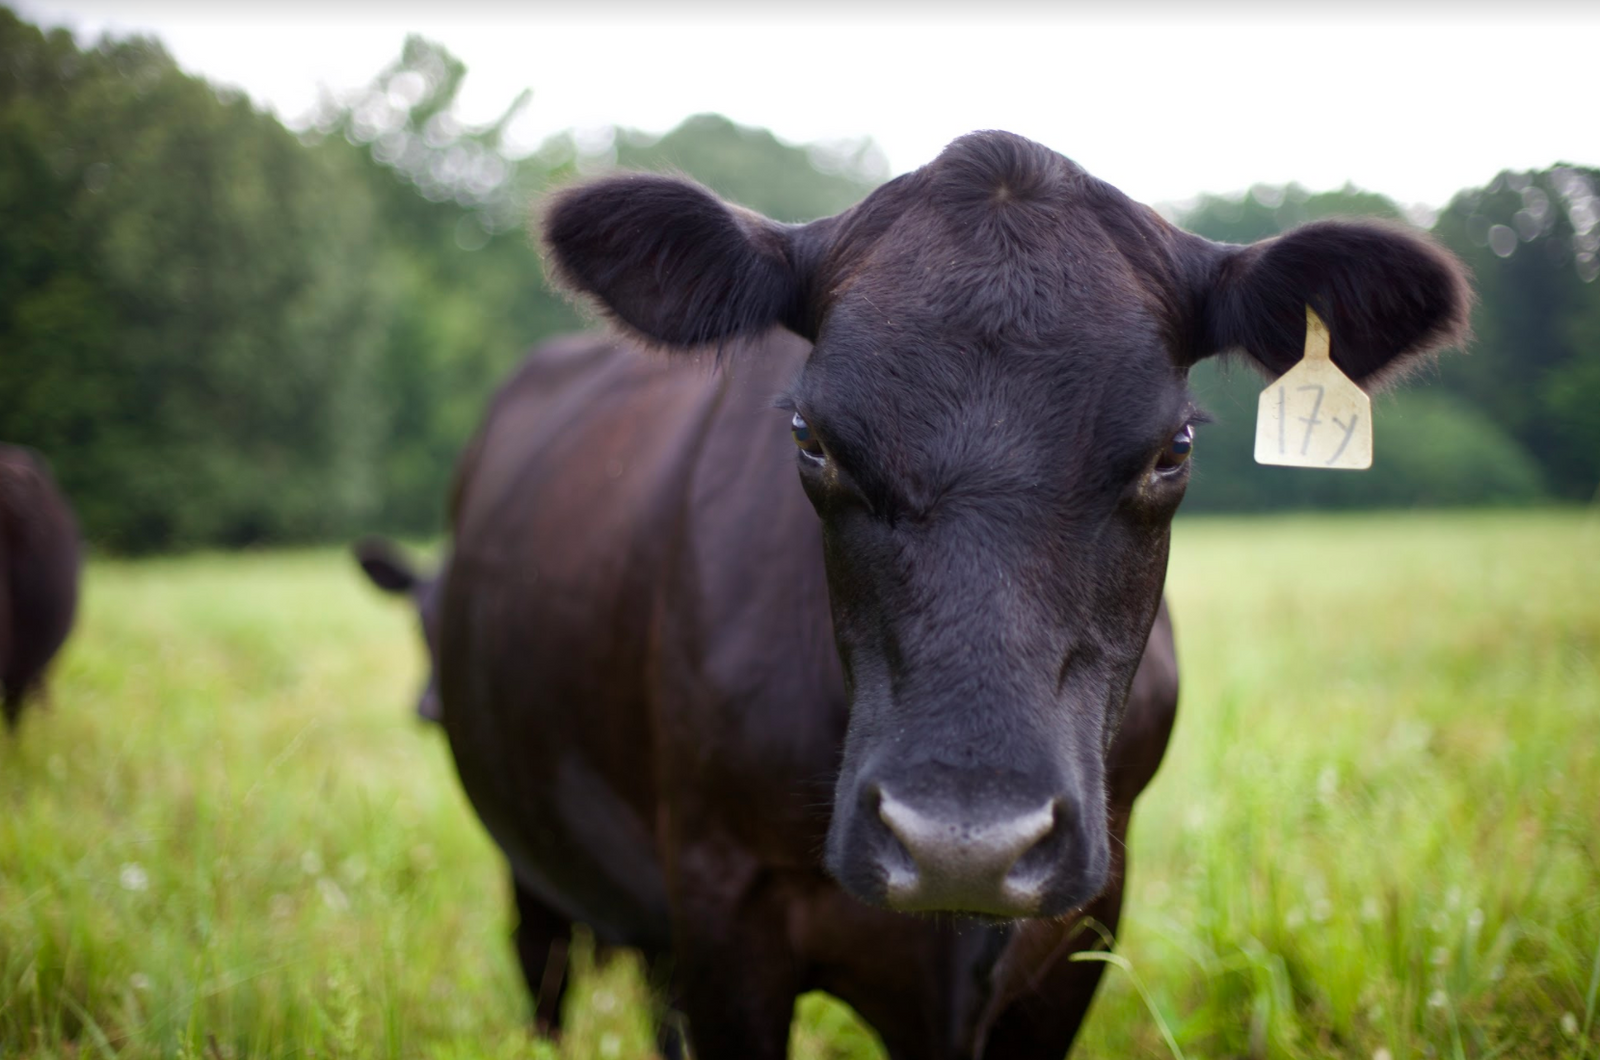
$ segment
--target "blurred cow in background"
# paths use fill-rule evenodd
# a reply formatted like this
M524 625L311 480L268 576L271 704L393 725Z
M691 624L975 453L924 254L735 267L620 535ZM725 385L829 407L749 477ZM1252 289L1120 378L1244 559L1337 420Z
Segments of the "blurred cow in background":
M54 482L43 459L30 450L0 444L0 704L7 727L15 729L26 697L42 688L44 671L71 629L77 601L80 554L78 530L71 509Z
M415 607L428 655L428 678L415 707L418 718L436 724L441 720L437 678L438 609L438 576L421 574L395 543L382 537L367 537L357 542L351 549L366 576L379 589L390 594L408 596Z

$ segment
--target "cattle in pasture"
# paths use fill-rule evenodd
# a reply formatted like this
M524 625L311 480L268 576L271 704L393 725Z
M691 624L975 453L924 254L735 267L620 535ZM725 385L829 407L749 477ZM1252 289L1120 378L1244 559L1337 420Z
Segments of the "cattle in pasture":
M438 576L420 573L398 545L382 537L369 536L352 545L353 556L371 583L383 592L407 597L415 609L428 661L428 675L414 709L417 716L424 721L436 723L441 719L437 686L438 597Z
M0 444L0 706L8 728L16 728L25 700L42 689L45 669L71 630L77 602L80 561L79 533L71 509L52 478L43 459L29 449Z
M1186 488L1199 412L1185 382L1197 361L1236 349L1275 376L1300 357L1308 304L1329 324L1336 364L1368 385L1462 336L1470 294L1460 264L1425 238L1399 226L1325 220L1250 246L1219 245L1182 231L1054 152L1009 133L974 133L842 214L799 226L774 223L677 177L610 175L557 194L545 209L545 238L556 274L620 323L626 338L559 341L532 356L498 395L458 469L438 620L442 718L466 793L510 863L521 917L517 952L548 1020L569 924L588 923L599 941L672 958L673 992L700 1060L783 1057L796 996L820 988L852 1004L895 1058L1060 1058L1069 1048L1103 968L1072 954L1105 946L1119 924L1132 805L1160 764L1175 714L1178 674L1163 593L1171 520Z

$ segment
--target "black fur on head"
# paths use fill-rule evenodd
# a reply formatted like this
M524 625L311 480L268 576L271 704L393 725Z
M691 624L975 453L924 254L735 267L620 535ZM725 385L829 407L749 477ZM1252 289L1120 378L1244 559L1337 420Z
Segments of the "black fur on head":
M1322 220L1249 246L1218 245L1177 230L1054 152L1004 133L978 133L959 140L928 168L890 182L853 211L807 225L784 225L723 202L707 189L683 178L637 173L615 175L557 192L544 210L544 237L553 276L650 344L679 349L725 346L780 325L813 340L827 304L869 266L876 245L923 199L952 216L967 216L981 228L997 227L989 244L1019 252L1054 238L1038 228L1077 198L1111 237L1119 255L1168 303L1162 314L1176 355L1190 363L1228 350L1242 350L1271 376L1280 375L1302 356L1308 303L1330 326L1333 361L1368 390L1398 378L1439 348L1463 343L1469 334L1471 288L1460 262L1426 236L1396 223ZM985 280L963 288L972 295L1009 286L1013 274L1000 261L962 260L949 274L978 268ZM1032 291L1025 301L1037 311L1049 292Z
M1130 687L1160 606L1173 515L1189 481L1188 445L1197 419L1187 370L1204 357L1239 348L1276 375L1302 356L1307 302L1329 323L1335 361L1364 384L1465 333L1469 295L1460 265L1422 236L1385 224L1323 221L1248 247L1220 245L1183 232L1044 146L1002 132L961 137L928 166L883 185L853 210L806 226L784 226L726 205L694 183L658 176L614 176L556 195L545 230L555 273L654 343L681 349L728 343L782 324L814 343L765 428L767 442L798 426L795 472L818 517L835 640L851 702L826 850L828 868L857 898L902 909L1048 917L1080 905L1105 886L1112 861L1105 809L1112 748ZM1005 840L981 855L952 839L974 821Z

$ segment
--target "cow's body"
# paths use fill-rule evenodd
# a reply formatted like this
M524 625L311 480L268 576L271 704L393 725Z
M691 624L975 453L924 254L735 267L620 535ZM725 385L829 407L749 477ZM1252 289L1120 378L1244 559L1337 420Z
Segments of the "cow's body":
M1065 964L1071 950L1102 945L1075 917L1014 927L912 917L866 907L843 893L819 860L848 711L831 629L818 523L791 468L794 444L770 400L799 368L808 344L775 334L758 356L727 372L676 363L600 337L560 340L535 353L502 391L461 465L443 610L444 719L468 794L512 864L526 930L547 910L546 931L559 940L572 920L592 925L600 941L662 955L672 950L675 925L707 949L696 979L718 981L729 1007L758 1006L781 1045L796 994L822 988L841 996L873 1023L897 1057L972 1056L992 1005L1027 1023L1043 1057L1064 1052L1100 964ZM1156 770L1173 720L1178 680L1169 623L1155 626L1116 750L1111 802L1119 859L1132 801ZM1121 894L1121 873L1085 914L1113 932ZM519 939L534 989L545 979L549 938ZM1052 971L1083 988L1066 994L1029 987Z
M1171 520L1185 489L1196 422L1186 371L1202 357L1240 347L1274 373L1298 360L1308 303L1331 325L1335 364L1367 381L1461 335L1469 295L1457 262L1419 236L1391 227L1323 222L1251 247L1219 246L1180 231L1056 154L1013 135L975 133L838 217L787 227L724 204L703 189L669 177L617 176L561 193L545 214L556 271L644 339L669 351L721 347L723 370L607 344L565 344L535 357L500 395L461 467L440 616L442 714L467 792L512 863L523 920L517 943L529 981L539 991L571 920L589 922L602 940L666 955L700 1060L783 1056L795 995L817 987L844 997L877 1029L894 1057L1061 1057L1088 1006L1101 964L1068 959L1116 928L1131 804L1161 761L1177 698L1171 632L1161 604Z
M76 606L80 548L76 525L69 507L52 480L42 460L28 450L0 444L0 707L8 726L16 725L26 696L42 687L44 670L70 631Z

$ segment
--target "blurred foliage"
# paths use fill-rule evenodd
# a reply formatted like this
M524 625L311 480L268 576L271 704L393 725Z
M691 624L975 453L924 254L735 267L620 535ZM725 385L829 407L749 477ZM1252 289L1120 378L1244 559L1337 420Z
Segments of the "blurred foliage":
M476 425L488 396L530 345L549 335L579 327L577 314L545 286L539 256L526 234L526 201L548 176L537 167L517 167L498 153L501 130L525 101L517 99L496 123L477 129L454 118L455 102L465 74L464 66L444 49L413 36L398 57L367 86L346 98L326 98L307 139L313 147L351 155L357 177L345 194L372 205L384 236L368 265L387 298L377 322L383 333L368 396L381 425L376 467L380 500L366 524L398 532L433 533L442 527L443 503L457 452Z
M465 66L438 45L416 38L369 85L347 96L326 98L311 129L298 137L242 98L184 74L156 41L107 39L84 50L63 30L45 34L0 7L0 395L0 436L46 452L96 544L122 552L334 538L373 528L425 534L439 531L452 464L496 385L533 343L581 324L580 315L544 285L540 256L528 237L529 204L545 189L611 163L684 172L775 216L800 219L838 211L862 197L882 175L882 158L869 143L796 148L714 116L695 117L662 138L622 129L583 141L561 136L529 158L511 161L501 151L501 134L527 98L516 99L494 124L473 128L454 116Z
M1206 194L1180 213L1184 228L1214 240L1232 243L1248 243L1273 236L1301 224L1330 217L1377 217L1393 220L1402 220L1402 213L1395 203L1382 195L1366 192L1349 185L1339 191L1312 193L1294 183L1286 186L1257 185L1241 198Z
M524 93L489 125L466 125L455 114L466 67L441 47L417 37L364 88L325 99L309 130L297 136L239 96L184 74L156 41L135 38L79 47L65 30L45 34L0 7L0 405L0 437L47 453L97 545L121 552L331 538L366 530L437 533L453 462L494 388L532 343L583 324L580 315L547 288L528 222L545 190L614 166L686 173L736 202L789 222L843 211L888 175L884 159L871 140L794 146L716 115L696 115L661 137L617 127L556 136L524 159L504 154L503 132L529 98ZM1439 217L1434 233L1472 266L1481 298L1470 355L1446 354L1421 388L1380 398L1375 470L1365 476L1320 475L1255 466L1250 455L1258 379L1251 371L1210 363L1195 371L1195 387L1220 421L1206 430L1190 509L1510 503L1548 495L1587 500L1600 482L1600 208L1595 171L1560 165L1542 173L1502 174L1484 188L1462 192ZM1404 217L1391 200L1352 188L1317 194L1293 186L1258 186L1242 197L1204 196L1181 213L1180 223L1213 239L1246 243L1323 216Z
M619 165L688 174L752 209L798 221L845 210L874 187L884 165L871 143L807 148L784 145L767 131L744 128L716 115L695 116L661 138L617 128L583 138L570 134L555 137L531 157L513 162L500 153L502 133L528 99L526 92L486 127L467 126L455 117L455 101L466 74L464 65L439 45L412 36L400 56L365 87L347 97L325 99L312 139L354 145L367 164L360 168L388 235L379 265L391 302L374 385L385 425L380 463L381 503L371 522L389 531L437 532L455 456L473 429L491 392L534 342L583 324L571 306L545 284L540 257L529 237L530 205L544 191L594 171Z
M91 534L116 549L204 542L238 544L265 536L314 537L338 532L373 509L378 486L370 467L379 436L367 395L385 297L370 270L377 218L368 199L342 193L358 176L342 153L308 149L271 117L182 73L158 43L142 39L111 41L81 52L64 31L47 35L0 9L0 360L0 436L45 450Z
M1600 483L1600 281L1600 196L1600 170L1561 165L1540 172L1502 173L1485 188L1461 192L1441 215L1434 233L1474 269L1480 298L1472 356L1447 366L1445 382L1489 413L1536 457L1557 494L1582 501L1595 497Z
M695 115L658 140L633 131L618 135L614 149L614 163L625 168L676 171L693 176L726 198L781 221L801 222L838 213L855 204L889 175L886 161L870 141L807 148L784 145L767 130L742 127L719 115Z

